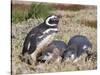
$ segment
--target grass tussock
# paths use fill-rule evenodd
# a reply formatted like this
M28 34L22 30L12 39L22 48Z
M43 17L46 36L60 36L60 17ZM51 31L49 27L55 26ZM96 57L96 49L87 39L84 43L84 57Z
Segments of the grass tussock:
M96 20L92 21L86 21L82 20L81 23L81 24L85 24L84 25L92 27L97 28L97 21Z
M37 18L35 19L42 18L46 18L44 17L49 15L51 10L53 10L53 9L50 5L43 3L34 3L30 5L26 5L22 4L24 5L18 4L12 5L12 22L16 23L20 22L25 21L30 18L34 18L32 19Z
M24 40L28 32L34 27L43 22L43 18L37 18L39 19L33 18L35 19L29 19L25 21L22 21L21 24L18 20L18 23L12 23L12 71L13 75L25 73L38 73L59 72L75 71L86 70L92 70L97 69L97 36L97 31L96 27L95 27L97 23L96 18L96 8L86 8L79 10L75 11L63 10L56 10L52 12L55 13L62 15L62 18L60 19L59 26L59 30L60 32L56 35L55 39L62 40L66 42L67 43L69 39L73 36L78 34L87 36L87 37L91 42L93 46L91 53L88 57L84 55L82 55L80 60L76 63L68 62L56 63L48 64L44 63L40 63L37 65L31 65L31 66L26 64L26 63L20 61L19 57L18 57L22 50Z

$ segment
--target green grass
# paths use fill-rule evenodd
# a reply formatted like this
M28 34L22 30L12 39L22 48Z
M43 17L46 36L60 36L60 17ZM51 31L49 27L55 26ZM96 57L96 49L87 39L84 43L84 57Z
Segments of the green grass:
M13 10L15 11L12 11L12 20L11 18L12 22L16 23L20 22L25 21L28 16L28 11L17 10Z
M26 20L30 18L33 18L33 19L38 19L38 18L45 18L45 16L47 16L51 14L50 11L52 11L54 9L50 5L47 4L44 4L44 3L34 3L30 5L29 8L27 8L25 9L25 7L23 7L23 5L22 6L20 5L20 7L18 7L16 6L16 9L14 9L14 8L12 9L12 19L11 19L13 23L18 23L18 22L21 22ZM24 6L26 6L24 5ZM12 6L13 7L13 6ZM24 9L24 10L23 10Z
M45 16L47 16L51 13L49 12L53 10L54 9L50 7L50 5L45 4L41 3L35 4L36 3L32 4L28 14L28 18L45 18Z

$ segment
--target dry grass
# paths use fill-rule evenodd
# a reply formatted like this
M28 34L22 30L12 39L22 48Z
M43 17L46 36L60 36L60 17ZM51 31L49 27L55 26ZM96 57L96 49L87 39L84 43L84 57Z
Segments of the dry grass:
M61 11L59 10L52 12L55 13L62 15L62 17L59 24L59 28L60 32L56 35L55 39L63 40L67 43L70 38L75 35L79 34L87 36L89 38L93 45L93 47L91 51L92 53L91 55L87 57L87 59L86 61L85 55L81 56L82 57L81 60L78 61L78 63L67 62L57 63L48 64L44 63L41 63L37 65L36 66L32 65L31 66L24 63L20 61L20 59L18 57L19 54L21 53L23 42L25 38L25 37L30 30L35 26L41 23L42 21L43 23L43 19L31 19L27 21L23 21L22 23L13 24L12 22L12 71L13 75L15 75L21 73L36 73L53 72L60 72L58 71L62 72L65 71L65 72L69 71L84 70L92 70L97 68L97 52L96 54L97 50L97 33L96 29L97 25L95 24L97 24L96 15L97 11L96 13L96 8L95 7L91 8L86 8L76 11L66 11L68 10L64 11L63 10Z

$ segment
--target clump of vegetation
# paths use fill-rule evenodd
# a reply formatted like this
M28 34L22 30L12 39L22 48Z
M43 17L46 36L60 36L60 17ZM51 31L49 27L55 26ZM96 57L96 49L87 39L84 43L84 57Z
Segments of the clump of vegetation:
M12 22L16 23L21 22L27 19L25 18L28 17L28 12L26 11L19 10L16 10L12 11Z
M36 4L35 2L34 4L32 4L28 14L28 18L31 18L29 17L34 18L44 18L44 17L49 15L51 10L52 10L54 9L50 7L52 6L46 4L40 3Z
M22 9L21 7L16 9L13 9L12 12L12 22L16 23L24 21L30 18L34 18L32 19L37 18L35 19L40 18L46 18L44 17L50 15L50 11L54 10L53 9L50 5L42 3L33 3L33 5L32 3L28 9L26 8L27 9L24 8L25 9L24 11L22 6Z
M90 21L86 20L88 21L82 20L81 23L87 25L85 26L90 26L96 28L97 28L97 21L96 20Z

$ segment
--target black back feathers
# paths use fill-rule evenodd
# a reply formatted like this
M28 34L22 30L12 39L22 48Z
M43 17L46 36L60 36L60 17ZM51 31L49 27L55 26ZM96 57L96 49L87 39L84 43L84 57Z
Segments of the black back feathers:
M45 21L39 25L33 28L27 35L24 42L23 47L22 54L23 56L26 52L30 54L34 52L37 47L37 44L41 42L43 39L49 35L53 34L51 33L56 33L58 30L58 26L57 25L59 21L59 18L57 16L53 15L52 15L48 17L47 17ZM52 24L51 22L52 20Z

